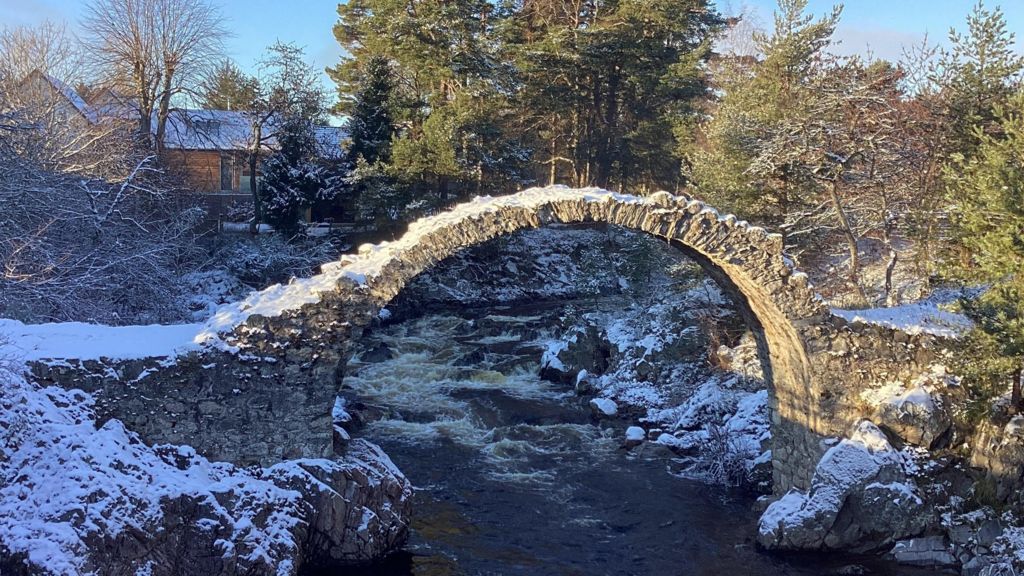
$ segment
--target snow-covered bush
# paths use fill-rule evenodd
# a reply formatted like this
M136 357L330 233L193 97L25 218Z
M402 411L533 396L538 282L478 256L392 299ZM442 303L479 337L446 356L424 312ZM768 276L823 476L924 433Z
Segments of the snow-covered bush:
M260 289L272 283L285 282L292 277L302 277L312 275L319 265L336 259L346 247L334 240L296 238L291 241L279 234L239 238L216 251L211 266L225 269L243 283L252 288Z

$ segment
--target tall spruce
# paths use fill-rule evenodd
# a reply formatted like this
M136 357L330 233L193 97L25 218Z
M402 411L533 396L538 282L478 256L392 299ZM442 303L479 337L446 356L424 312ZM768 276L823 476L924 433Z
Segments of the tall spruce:
M394 87L389 62L382 56L374 56L369 59L353 103L349 106L351 113L348 124L351 141L347 154L349 164L354 166L359 157L369 164L390 161L392 140L396 130L389 107Z

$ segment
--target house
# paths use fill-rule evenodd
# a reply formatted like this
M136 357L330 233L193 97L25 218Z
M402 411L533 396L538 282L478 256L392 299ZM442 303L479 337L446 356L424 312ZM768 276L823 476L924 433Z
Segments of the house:
M58 117L53 119L66 125L73 130L84 131L97 123L99 119L95 112L78 93L75 89L52 76L35 69L19 82L20 97L26 102L41 103L47 104L43 108Z
M248 160L254 137L253 124L249 115L238 111L187 109L175 109L171 111L167 120L162 149L163 160L180 171L188 187L203 195L210 218L223 220L237 205L252 204L251 181L253 177ZM48 75L36 70L21 82L27 97L53 99L61 115L76 128L86 129L106 120L132 120L138 118L138 108L131 99L125 98L108 89L99 91L88 101L80 96L75 89ZM316 135L322 158L341 158L345 127L317 126ZM273 122L268 122L262 128L264 156L274 151Z
M211 216L221 219L233 219L231 212L242 206L251 206L251 189L253 175L250 168L249 157L255 138L252 117L243 112L218 110L179 109L172 111L167 121L163 143L163 155L168 164L178 168L193 189L203 194ZM315 131L321 157L329 159L340 159L342 152L342 142L346 135L344 127L318 126ZM262 156L267 156L276 148L273 136L274 126L270 123L262 127ZM326 217L333 214L306 214L306 220L312 220L314 216ZM256 174L258 186L260 174Z
M181 168L196 191L211 194L234 193L249 193L252 178L247 161L254 138L254 130L250 116L243 112L218 110L178 109L172 111L167 122L163 145L165 157L169 163ZM315 129L321 156L330 159L340 159L345 131L342 127L320 126ZM268 124L262 128L264 141L261 146L265 155L271 153L276 146L273 137L274 125Z

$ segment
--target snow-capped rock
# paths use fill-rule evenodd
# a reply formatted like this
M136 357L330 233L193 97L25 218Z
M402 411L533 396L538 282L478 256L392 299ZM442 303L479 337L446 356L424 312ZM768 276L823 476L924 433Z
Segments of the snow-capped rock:
M605 398L596 398L591 400L589 404L593 413L599 417L608 417L615 416L618 412L618 406L615 401Z
M913 483L906 475L901 454L894 449L880 429L869 421L860 421L850 436L829 449L818 463L809 492L791 491L768 507L760 519L758 540L765 548L803 550L830 549L872 550L920 533L928 524L928 515Z

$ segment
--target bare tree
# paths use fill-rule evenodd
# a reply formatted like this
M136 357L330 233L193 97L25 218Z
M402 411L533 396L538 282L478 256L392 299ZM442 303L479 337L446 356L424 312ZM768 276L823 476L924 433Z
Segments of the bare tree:
M106 84L133 98L139 117L139 135L160 151L172 100L178 95L189 92L201 82L209 67L219 61L222 50L222 40L227 34L220 11L204 0L92 0L88 6L83 24L91 57Z
M120 175L119 170L111 168L118 156L111 151L123 148L118 141L123 137L122 127L115 121L100 123L94 112L71 86L82 82L82 50L79 42L62 27L49 22L36 27L22 27L0 30L0 90L4 95L1 104L9 118L18 118L14 125L22 128L6 135L8 146L26 159L30 159L45 169L60 172L88 173L95 176Z
M12 79L20 81L36 70L60 79L67 83L72 84L82 80L81 75L83 62L81 45L75 37L69 33L64 25L47 21L35 27L22 26L0 29L0 67L8 73Z

